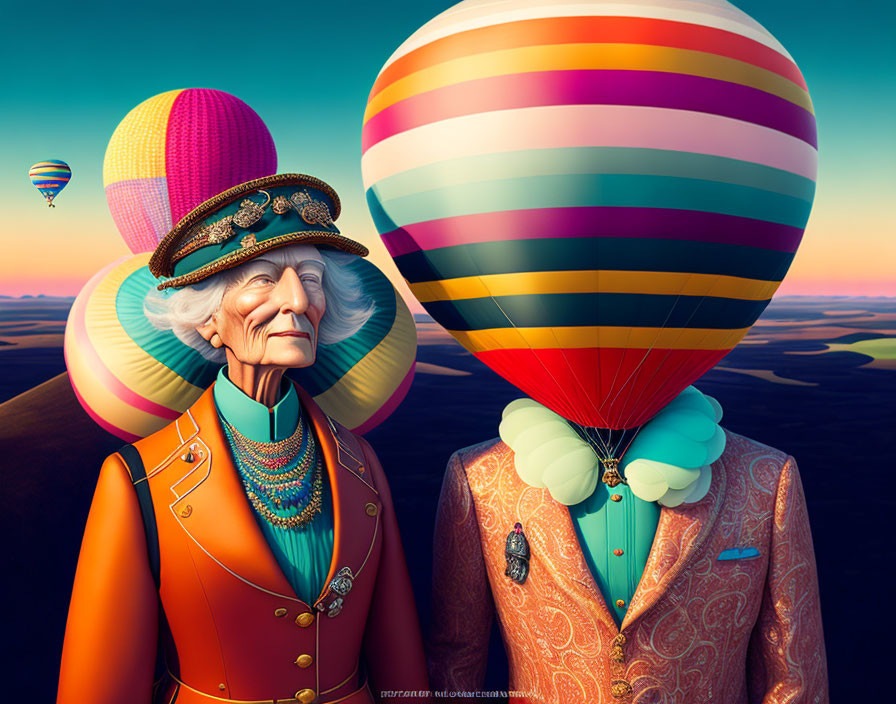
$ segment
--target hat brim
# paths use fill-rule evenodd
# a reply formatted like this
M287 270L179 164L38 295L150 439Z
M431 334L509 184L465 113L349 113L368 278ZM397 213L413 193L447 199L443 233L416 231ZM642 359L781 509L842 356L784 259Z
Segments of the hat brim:
M143 253L115 261L96 274L83 288L69 314L65 337L65 357L72 384L83 407L106 430L130 442L159 430L188 409L214 379L221 364L210 361L178 339L171 330L162 331L153 327L142 311L145 294L159 282L146 267L150 254ZM311 367L289 370L288 375L308 391L326 414L349 429L364 433L379 424L394 410L406 394L412 380L416 353L416 330L411 312L386 276L373 264L359 257L347 265L359 279L363 292L374 301L375 312L355 335L332 345L318 344L317 359Z
M190 273L164 280L156 287L161 290L195 284L221 271L233 268L271 249L294 244L303 244L326 245L342 251L362 257L367 256L368 249L356 241L338 234L318 231L304 231L282 235L233 252L217 260Z

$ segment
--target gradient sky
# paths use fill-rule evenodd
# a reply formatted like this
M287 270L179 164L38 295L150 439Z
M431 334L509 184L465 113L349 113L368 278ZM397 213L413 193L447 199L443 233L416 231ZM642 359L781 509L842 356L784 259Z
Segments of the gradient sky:
M453 3L434 0L385 0L375 3L345 2L248 3L163 1L107 4L45 2L8 4L0 34L0 60L4 66L0 118L0 201L4 222L0 235L0 295L47 294L73 296L97 269L128 252L109 214L102 185L102 164L106 146L115 127L130 109L153 95L176 88L209 87L232 93L247 102L268 125L278 149L278 170L311 173L331 183L343 199L342 231L371 247L374 260L396 280L401 279L382 246L366 209L360 173L360 128L368 92L382 64L409 34ZM734 3L768 28L791 52L807 80L818 120L820 165L816 199L804 240L780 294L896 295L896 219L890 198L896 193L896 45L893 41L896 9L882 0L846 4L829 0L739 0ZM50 210L26 176L32 162L57 157L72 165L73 179Z

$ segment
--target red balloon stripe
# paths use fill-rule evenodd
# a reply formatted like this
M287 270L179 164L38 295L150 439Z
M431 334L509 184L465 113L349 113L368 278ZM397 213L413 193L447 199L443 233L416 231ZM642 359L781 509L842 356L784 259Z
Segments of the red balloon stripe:
M730 350L714 350L586 348L567 349L503 349L476 353L475 356L517 387L525 394L568 419L585 426L617 429L638 427L652 417L684 388L695 381L727 354Z

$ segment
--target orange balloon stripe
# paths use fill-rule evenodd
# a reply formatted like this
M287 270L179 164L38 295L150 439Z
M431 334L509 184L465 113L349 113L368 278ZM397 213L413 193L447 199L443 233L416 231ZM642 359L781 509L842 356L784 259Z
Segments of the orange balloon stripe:
M749 63L780 75L803 89L808 89L799 70L789 58L756 41L732 32L683 22L634 17L601 17L561 17L523 20L473 29L436 40L401 57L387 67L377 78L371 91L371 98L396 81L417 71L458 58L484 52L545 44L619 42L680 48L716 54Z
M583 326L579 327L497 328L470 331L446 330L473 354L498 349L544 349L609 348L632 349L730 350L745 336L749 328L731 329L672 328L607 326Z
M779 75L738 60L703 52L638 44L608 43L601 44L580 44L544 45L477 54L452 60L414 73L391 84L370 100L365 113L364 123L386 108L410 97L443 87L479 79L521 73L569 70L619 70L654 71L712 78L755 88L782 98L812 113L813 107L807 91Z

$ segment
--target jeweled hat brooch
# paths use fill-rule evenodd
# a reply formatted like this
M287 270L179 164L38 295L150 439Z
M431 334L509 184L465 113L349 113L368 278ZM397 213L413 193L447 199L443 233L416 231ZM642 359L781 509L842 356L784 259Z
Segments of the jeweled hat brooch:
M327 183L310 176L299 174L280 174L257 179L238 185L201 204L189 213L162 239L149 262L149 269L157 278L164 279L158 286L159 290L195 284L220 271L232 268L270 249L296 243L324 245L364 257L369 253L363 245L340 234L334 223L340 212L340 202L337 194Z

